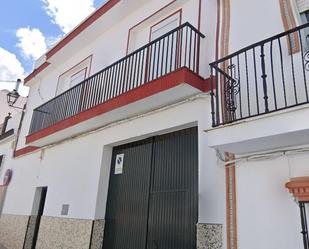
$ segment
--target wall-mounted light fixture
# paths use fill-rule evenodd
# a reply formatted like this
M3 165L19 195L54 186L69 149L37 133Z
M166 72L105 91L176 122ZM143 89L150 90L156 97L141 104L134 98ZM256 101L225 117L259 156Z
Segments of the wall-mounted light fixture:
M21 82L21 80L19 79L17 79L16 84L14 90L13 90L7 94L7 101L8 105L12 107L18 108L20 107L15 107L14 105L18 99L20 95L19 94L18 92L19 86Z

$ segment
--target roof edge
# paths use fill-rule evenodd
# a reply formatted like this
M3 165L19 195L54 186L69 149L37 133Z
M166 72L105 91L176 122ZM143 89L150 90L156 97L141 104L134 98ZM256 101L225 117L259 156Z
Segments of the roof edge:
M27 85L27 83L41 72L50 64L47 60L57 53L58 52L69 43L76 37L84 30L94 23L94 22L111 9L118 3L121 1L119 0L108 0L107 2L100 7L89 16L63 38L53 47L48 51L46 53L46 60L44 63L37 68L32 71L24 80L24 85Z

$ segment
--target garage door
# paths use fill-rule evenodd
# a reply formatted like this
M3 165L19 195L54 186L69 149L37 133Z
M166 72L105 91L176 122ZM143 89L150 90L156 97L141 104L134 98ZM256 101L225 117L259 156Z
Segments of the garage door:
M103 249L196 249L196 226L198 215L198 149L197 128L191 128L169 134L155 137L134 143L114 148L112 162L106 213L106 222Z

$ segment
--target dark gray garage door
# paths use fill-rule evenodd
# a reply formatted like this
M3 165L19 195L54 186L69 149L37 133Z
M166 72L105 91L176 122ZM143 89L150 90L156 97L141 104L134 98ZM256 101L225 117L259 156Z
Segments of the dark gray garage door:
M169 134L155 137L134 143L114 148L112 162L106 213L106 222L103 249L196 249L196 226L198 215L198 149L197 128L191 128Z

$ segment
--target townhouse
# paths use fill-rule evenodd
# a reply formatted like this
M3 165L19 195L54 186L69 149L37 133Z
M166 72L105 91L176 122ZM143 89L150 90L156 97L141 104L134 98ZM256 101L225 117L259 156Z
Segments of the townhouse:
M308 113L309 46L308 1L280 0L273 1L235 0L109 0L36 61L34 71L23 81L30 89L27 105L14 127L14 132L0 142L0 154L5 155L5 160L0 169L1 193L0 243L7 248L77 248L132 249L157 248L176 249L185 248L270 249L309 248L305 206L309 200L308 133L309 124Z

